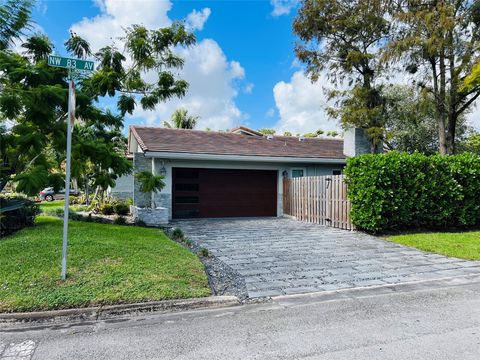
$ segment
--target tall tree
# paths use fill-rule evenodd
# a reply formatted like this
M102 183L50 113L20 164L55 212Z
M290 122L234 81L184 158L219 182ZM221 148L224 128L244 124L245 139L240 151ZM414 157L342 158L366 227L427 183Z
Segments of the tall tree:
M423 89L431 94L435 102L435 116L437 125L439 148L440 154L450 154L455 152L455 141L457 134L459 120L471 107L480 94L480 82L473 82L464 87L464 81L472 72L474 65L480 61L480 2L468 0L401 0L393 13L393 17L396 21L396 38L389 44L388 49L385 53L386 59L398 61L406 65L406 69L415 76L417 82Z
M389 1L375 0L302 0L298 14L293 23L294 32L299 36L301 43L297 44L295 51L299 60L306 64L306 71L312 81L316 82L326 70L329 78L335 85L345 81L351 88L347 91L334 91L329 94L337 98L339 107L329 111L331 116L339 118L346 127L351 125L367 129L372 145L372 150L377 150L379 144L383 137L384 130L382 120L383 103L380 90L376 84L376 80L380 73L380 66L378 56L379 49L389 36L390 25L385 16Z
M386 101L385 111L386 137L384 143L388 149L411 153L416 151L428 154L432 154L438 151L438 145L437 128L435 118L435 104L431 95L413 86L391 85L383 88L383 95Z
M194 129L196 125L199 118L198 116L190 115L186 109L180 108L173 112L170 122L166 121L163 123L166 128L189 129Z
M138 103L144 109L153 109L157 104L170 98L184 96L189 84L174 75L172 71L183 66L183 60L173 52L175 47L192 45L196 38L181 24L175 23L167 28L150 30L136 24L125 30L125 49L123 55L113 45L102 49L97 54L99 69L91 75L84 75L76 80L76 115L78 122L75 128L72 155L74 162L87 162L94 165L94 184L103 187L112 185L116 177L129 171L129 166L119 145L124 114L133 112ZM35 194L41 187L58 180L58 171L51 171L63 165L52 158L64 158L68 85L66 69L49 67L45 58L52 49L52 44L46 35L36 34L31 36L24 42L25 54L16 53L9 47L29 22L30 2L20 1L25 7L19 10L17 2L11 1L0 8L0 47L2 42L6 48L0 50L0 191L9 182L17 182L17 189L31 195ZM73 56L87 57L91 52L89 44L74 33L65 45ZM102 96L118 96L117 108L119 115L98 108L95 101ZM146 72L156 74L156 80L147 81L145 76ZM132 59L126 66L126 55ZM79 169L78 174L88 171Z

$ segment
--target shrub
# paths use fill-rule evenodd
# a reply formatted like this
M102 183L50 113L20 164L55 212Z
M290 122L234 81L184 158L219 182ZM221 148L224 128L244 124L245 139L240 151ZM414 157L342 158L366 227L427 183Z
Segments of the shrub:
M180 228L176 228L172 231L172 235L173 239L178 240L182 240L184 238L184 234L182 230Z
M70 211L69 214L69 219L79 221L83 221L85 220L84 216L73 211Z
M116 214L121 215L128 215L130 210L129 206L126 202L120 201L119 201L114 204L114 210Z
M87 198L86 194L81 194L77 196L71 196L69 197L69 201L70 205L83 205L87 203ZM89 195L89 197L90 203L93 199L93 196L95 195L91 194L93 195Z
M146 223L142 220L138 220L138 218L135 222L135 226L144 227L146 227Z
M112 204L108 203L103 203L105 204L100 205L100 212L104 215L112 215L114 212L114 206Z
M199 256L204 257L209 257L210 254L209 253L208 249L204 248L201 248L199 252L198 253Z
M351 217L352 221L358 228L373 232L412 228L432 228L465 227L480 225L480 203L479 199L480 189L480 156L467 153L451 156L427 156L419 153L409 154L393 152L385 154L375 155L371 154L350 158L345 169L346 180L348 187L348 196L352 204Z
M40 212L38 205L32 201L20 196L9 196L7 197L0 197L0 209L7 209L7 207L23 204L20 208L0 213L0 236L2 237L28 226L34 226L35 218Z
M126 223L126 218L123 216L119 216L116 218L115 219L113 223L117 225L125 225Z

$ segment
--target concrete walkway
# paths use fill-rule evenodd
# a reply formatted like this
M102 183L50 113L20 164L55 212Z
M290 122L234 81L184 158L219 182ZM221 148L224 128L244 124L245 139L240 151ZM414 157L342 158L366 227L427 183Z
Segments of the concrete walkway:
M239 273L245 278L248 293L250 298L283 295L350 288L446 278L480 273L480 262L468 261L423 252L385 241L379 238L359 232L353 232L320 226L284 218L260 218L255 219L209 219L176 221L173 225L181 228L189 238L197 242Z

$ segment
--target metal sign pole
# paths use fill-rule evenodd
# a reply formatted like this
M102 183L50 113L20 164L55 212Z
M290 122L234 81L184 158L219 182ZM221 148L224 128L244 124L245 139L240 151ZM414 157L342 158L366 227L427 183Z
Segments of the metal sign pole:
M69 206L70 184L71 147L72 137L72 128L75 109L75 96L72 70L76 69L83 72L89 72L94 71L94 62L80 59L66 58L54 55L48 55L48 65L50 66L68 69L68 80L69 84L68 103L67 137L66 171L65 188L64 215L63 237L62 252L62 262L61 279L66 280L67 258L68 223L69 217Z
M66 279L67 262L67 249L68 231L69 209L70 181L70 173L71 153L72 131L72 118L74 109L72 109L72 99L75 95L73 89L74 91L74 84L71 69L69 69L69 82L68 105L67 133L67 143L66 166L65 191L64 210L63 238L62 253L62 262L61 279L64 280Z

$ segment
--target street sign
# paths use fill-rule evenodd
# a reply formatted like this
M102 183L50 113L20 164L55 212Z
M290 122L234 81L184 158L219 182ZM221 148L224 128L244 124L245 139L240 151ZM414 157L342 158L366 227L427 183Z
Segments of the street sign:
M74 123L75 109L75 84L73 79L74 75L71 70L74 69L84 71L94 71L94 62L78 59L66 58L49 54L48 59L48 65L55 67L65 68L69 69L68 74L69 81L68 104L67 135L67 147L65 187L64 212L64 218L62 252L61 275L62 280L66 280L67 264L67 254L68 232L69 206L70 182L71 147L72 137L72 128Z
M86 71L94 71L94 62L85 60L69 58L62 57L53 55L48 55L48 64L49 66L65 68L70 69L74 69Z

